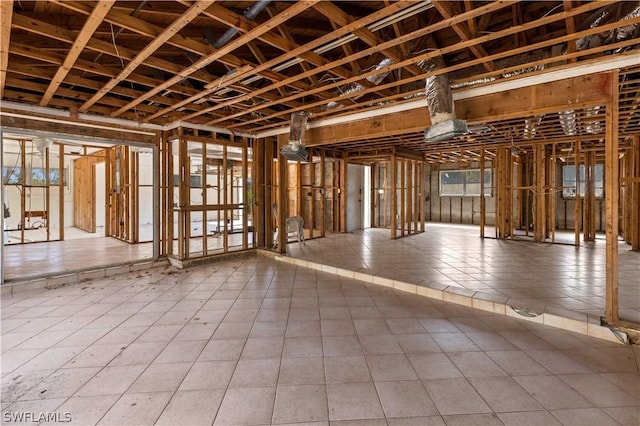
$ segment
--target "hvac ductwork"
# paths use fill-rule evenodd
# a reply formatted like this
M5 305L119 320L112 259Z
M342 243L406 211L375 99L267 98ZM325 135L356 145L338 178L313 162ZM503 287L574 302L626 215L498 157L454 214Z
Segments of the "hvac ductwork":
M260 12L266 8L271 2L271 0L262 0L255 3L244 12L243 17L249 20L254 20ZM239 31L237 28L230 28L212 45L217 49L219 49L228 43Z
M288 144L283 147L280 152L287 160L307 162L308 158L308 154L304 145L304 140L308 117L308 113L303 111L298 111L291 114L291 121L290 134Z
M636 23L616 28L599 34L595 34L583 37L576 40L576 49L580 51L613 43L640 36L640 24ZM616 5L613 7L607 7L593 15L587 21L589 28L594 28L618 19L615 12L620 5ZM596 134L601 133L602 129L599 118L600 106L586 108L585 113L586 123L584 126L584 131L591 134ZM559 113L559 119L565 135L569 136L573 136L577 134L577 116L574 110L567 110ZM634 18L640 16L640 2L635 5L633 9L624 15L620 20L624 20Z
M359 83L353 83L348 85L344 88L340 90L341 96L345 96L364 90L366 86L364 86ZM391 71L385 71L378 74L374 74L367 77L366 78L367 81L374 85L380 84L388 75ZM394 61L388 58L386 58L376 65L374 69L377 71L392 65ZM334 109L343 105L338 102L332 101L327 104L326 109ZM356 96L351 99L357 99L361 96Z
M430 116L431 126L425 130L425 141L430 142L444 140L467 133L468 130L466 121L455 118L453 97L447 74L439 74L437 75L432 75L426 78L426 94L427 104ZM430 71L444 68L444 61L439 57L429 64Z

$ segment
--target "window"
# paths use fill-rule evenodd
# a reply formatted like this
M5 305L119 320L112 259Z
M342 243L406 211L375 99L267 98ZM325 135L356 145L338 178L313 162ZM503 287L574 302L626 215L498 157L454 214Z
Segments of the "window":
M36 186L46 186L46 168L35 167L31 169L31 174L26 176L26 180L25 184ZM22 171L21 167L15 167L11 168L7 167L3 167L3 180L5 184L22 184ZM60 181L60 170L57 168L49 168L49 185L59 185ZM66 186L68 181L67 176L67 169L65 169L64 184Z
M563 168L563 197L568 198L575 198L576 194L576 167L573 165L565 165ZM593 176L595 189L595 195L598 199L604 197L604 168L602 164L596 164L593 172ZM580 197L585 197L585 166L581 165L579 168L579 191Z
M468 170L446 170L440 171L440 181L439 192L440 196L480 196L481 178L481 174L479 169L472 169ZM492 196L492 174L490 169L484 171L484 196Z

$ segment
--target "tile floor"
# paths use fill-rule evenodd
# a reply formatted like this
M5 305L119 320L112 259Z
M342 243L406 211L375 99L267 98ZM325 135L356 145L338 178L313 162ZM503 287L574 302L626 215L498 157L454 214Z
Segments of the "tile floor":
M425 233L390 241L388 229L369 229L348 234L337 234L307 242L302 248L297 244L289 244L287 256L414 284L441 289L450 286L507 298L510 304L543 312L546 306L600 316L605 316L605 241L603 235L593 243L577 248L571 245L534 243L527 241L497 240L490 238L480 239L478 226L453 225L428 223ZM619 291L620 317L640 323L640 252L632 252L627 244L619 243Z
M640 418L640 347L609 342L502 316L300 267L260 256L179 270L156 268L49 290L24 291L2 299L1 407L3 424L14 424L20 415L27 425L35 416L53 416L73 424L148 425L152 424L227 425L303 424L324 425L637 425ZM455 248L443 251L453 259L478 259ZM363 261L379 265L363 251ZM391 256L402 265L402 256ZM399 244L414 244L408 238Z

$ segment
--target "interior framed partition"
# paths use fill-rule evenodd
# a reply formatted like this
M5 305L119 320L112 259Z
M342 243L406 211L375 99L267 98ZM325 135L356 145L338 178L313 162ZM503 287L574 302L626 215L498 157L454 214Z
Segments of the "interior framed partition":
M166 240L166 249L168 257L181 261L211 255L255 248L253 206L254 202L253 169L253 149L247 138L188 129L180 127L164 138L165 165L164 188L165 204L171 213L166 215L166 230L163 236Z
M422 155L405 149L394 148L390 154L361 155L352 154L347 157L347 161L370 166L370 219L371 227L389 229L391 240L424 232L425 228L427 193L426 164Z

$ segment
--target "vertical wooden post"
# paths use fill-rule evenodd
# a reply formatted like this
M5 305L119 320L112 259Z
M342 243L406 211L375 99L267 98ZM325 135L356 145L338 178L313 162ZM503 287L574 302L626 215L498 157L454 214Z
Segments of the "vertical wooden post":
M131 183L130 187L131 191L131 243L139 243L139 199L140 201L139 192L140 191L139 184L139 153L131 151L130 159L131 167ZM130 146L128 150L131 150Z
M229 211L228 207L229 203L229 194L228 163L227 157L228 155L228 149L226 143L223 147L222 169L223 179L222 183L223 192L222 190L223 198L222 203L224 206L222 211L223 213L223 219L224 223L223 228L223 250L225 253L228 252L229 246L229 233L231 224L230 221Z
M581 145L580 141L575 141L575 169L576 183L575 206L575 215L574 223L575 221L574 230L575 233L574 238L574 244L579 247L580 244L580 234L582 226L581 219L581 206L580 181L580 172L581 150Z
M618 100L619 96L618 71L613 71L612 76L612 83L611 98L606 107L605 167L605 183L606 225L606 318L609 323L617 323L619 319L618 304L618 218L619 188L618 131L619 107Z
M552 146L551 160L550 171L550 217L551 221L550 224L551 240L553 244L555 241L555 235L556 221L557 207L556 178L557 173L556 152L556 145L555 142Z
M65 174L64 171L64 144L60 143L58 144L59 151L58 165L59 171L59 194L58 198L59 208L59 238L62 242L64 239L65 222L64 195ZM66 185L71 185L69 181Z
M340 232L347 233L347 199L348 169L348 154L345 150L342 155L342 160L340 166Z
M391 226L391 239L397 238L397 188L398 184L397 167L397 158L394 153L391 157L391 170L390 177L389 181L391 186L391 212L390 216Z
M267 220L265 216L266 207L265 206L265 194L266 190L265 183L265 165L268 160L265 154L265 143L264 139L256 139L253 144L253 184L255 193L254 214L254 228L256 232L256 245L261 248L266 248L266 236ZM269 205L269 210L272 208Z
M50 207L51 209L50 202L50 149L51 148L47 147L44 154L45 158L45 206L44 206L46 213L47 217L46 224L46 240L50 242L50 222L51 214Z
M242 246L243 250L248 250L248 244L249 226L248 228L249 211L254 211L251 205L252 201L248 199L249 188L248 187L248 140L246 136L242 138L242 189L243 193L242 198L242 227L243 231L242 238ZM251 222L254 227L255 225L253 219Z
M534 171L535 175L534 186L534 201L535 205L534 212L534 241L545 241L546 229L545 183L545 146L540 144L534 146Z
M325 157L326 153L324 148L320 148L320 165L321 169L320 174L320 183L319 187L320 203L320 236L325 238L325 210L326 206L325 199L325 162Z
M288 180L288 160L283 156L278 154L278 166L277 195L278 215L277 219L278 235L278 252L282 254L287 253L287 247L288 235L285 222L288 212L287 192ZM279 135L278 140L278 153L280 153L281 148L288 143L287 135Z
M485 173L485 150L482 146L480 153L480 216L480 238L484 238L485 234L485 213L486 209L485 188L485 181L484 177Z
M631 226L632 230L631 245L632 250L636 251L640 250L640 135L633 136L632 144L633 162L632 168L633 172L631 175L633 180L631 185L632 199L629 209L632 211Z
M403 237L405 234L406 216L405 218L406 210L406 166L407 160L401 159L399 164L400 180L400 211L399 215L400 221L400 235Z
M201 213L202 227L202 250L203 256L206 256L208 251L208 225L207 220L208 212L206 207L208 203L207 174L207 146L205 142L202 142L201 149L202 154L201 179L202 201L203 209Z
M376 202L378 195L376 188L377 185L376 182L377 171L376 173L377 163L375 163L370 166L370 183L371 181L370 190L370 223L372 228L378 227L375 220L376 218L376 205L380 204Z
M419 212L420 232L425 232L425 223L426 217L425 213L426 205L426 164L424 161L420 161L419 166L420 167L419 174L419 197L418 202L419 208Z

